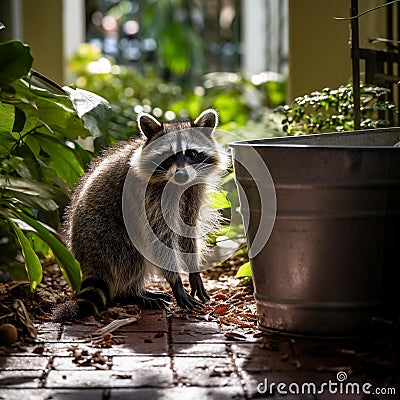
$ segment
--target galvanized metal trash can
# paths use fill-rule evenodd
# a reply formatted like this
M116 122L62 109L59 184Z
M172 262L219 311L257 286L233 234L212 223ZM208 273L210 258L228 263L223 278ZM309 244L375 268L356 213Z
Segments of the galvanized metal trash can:
M261 159L271 175L276 196L276 217L268 239L263 247L250 257L260 327L292 334L339 337L360 335L367 332L374 317L391 317L400 314L400 147L394 147L400 140L400 128L383 129L231 142L232 155L249 249L262 228L261 214L271 212L261 206L262 191L272 189L252 172L261 169L258 165Z

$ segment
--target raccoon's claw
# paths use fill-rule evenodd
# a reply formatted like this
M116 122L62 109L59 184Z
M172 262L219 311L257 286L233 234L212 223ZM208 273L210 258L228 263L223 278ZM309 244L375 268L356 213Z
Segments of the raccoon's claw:
M189 280L191 288L191 293L190 293L194 298L195 294L204 304L207 300L211 299L210 298L205 289L201 278L200 273L196 272L197 273L190 273L189 276Z
M170 294L163 292L155 292L145 291L142 295L151 299L160 299L165 301L170 302L172 301L172 297Z
M173 293L178 305L179 306L184 309L189 310L193 309L194 308L204 308L203 304L198 301L191 296L184 288L181 280L180 278L174 282L170 283Z
M176 296L176 300L178 305L182 308L187 310L191 310L194 308L200 308L200 309L204 308L204 305L195 299L188 293L185 290L184 293L182 293Z
M161 299L155 299L143 296L136 301L140 308L145 309L167 309L169 308L169 304L165 301Z
M168 302L171 298L171 296L165 293L158 293L152 293L146 291L143 295L135 296L132 299L140 308L145 309L169 309L169 304Z

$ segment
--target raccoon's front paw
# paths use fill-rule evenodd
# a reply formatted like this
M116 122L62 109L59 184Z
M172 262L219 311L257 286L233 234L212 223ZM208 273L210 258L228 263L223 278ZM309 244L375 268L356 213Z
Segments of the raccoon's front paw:
M145 296L152 299L160 299L170 302L172 301L172 297L170 294L163 292L159 291L155 292L146 291L142 294Z
M191 293L190 293L194 298L195 294L204 304L207 300L211 299L210 298L205 289L201 278L200 273L196 272L197 273L190 273L189 276L189 280L191 288Z
M169 301L171 300L171 296L169 294L160 292L150 292L146 291L141 295L135 296L133 299L138 306L143 309L169 309Z
M187 310L191 310L194 308L204 308L204 305L195 299L188 293L185 291L182 293L180 293L176 295L175 296L177 303L180 307Z
M191 296L184 288L181 280L178 276L178 279L174 282L170 283L173 293L178 305L179 306L184 309L189 310L193 309L194 308L204 308L203 304L198 301Z

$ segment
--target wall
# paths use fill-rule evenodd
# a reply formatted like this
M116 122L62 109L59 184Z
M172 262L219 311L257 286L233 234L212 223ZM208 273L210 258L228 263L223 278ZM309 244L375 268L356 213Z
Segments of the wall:
M348 17L350 12L350 0L289 0L289 57L288 102L296 97L327 87L335 87L348 83L351 79L351 65L349 41L349 21L337 21L333 17ZM385 24L385 9L379 9L360 18L360 46L367 46L369 38L386 37ZM373 7L382 4L382 1L374 0L359 1L359 12Z
M34 58L33 68L58 83L63 83L64 74L63 55L62 15L62 0L22 0L22 14L23 28L22 33L24 42L30 45L32 54Z

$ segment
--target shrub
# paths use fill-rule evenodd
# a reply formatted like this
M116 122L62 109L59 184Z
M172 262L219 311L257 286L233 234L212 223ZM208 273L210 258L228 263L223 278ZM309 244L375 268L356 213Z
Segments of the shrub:
M321 91L312 92L311 94L296 98L291 106L286 105L278 108L277 112L283 114L282 123L283 129L288 135L318 133L337 131L348 131L354 129L353 100L352 85L347 85L334 89L326 88ZM389 121L380 118L378 111L394 111L395 105L387 101L382 101L379 99L389 92L389 89L363 84L361 87L361 129L384 127L389 126Z
M0 238L0 242L10 246L8 254L2 253L0 269L4 270L6 266L15 263L16 245L21 249L32 291L40 283L42 276L42 267L37 252L45 256L54 255L63 274L74 290L78 290L81 278L79 264L61 243L57 234L63 209L67 202L70 188L75 185L93 154L79 145L80 138L94 138L100 136L107 123L109 105L100 97L85 91L61 87L31 69L32 59L29 47L18 41L0 43Z

